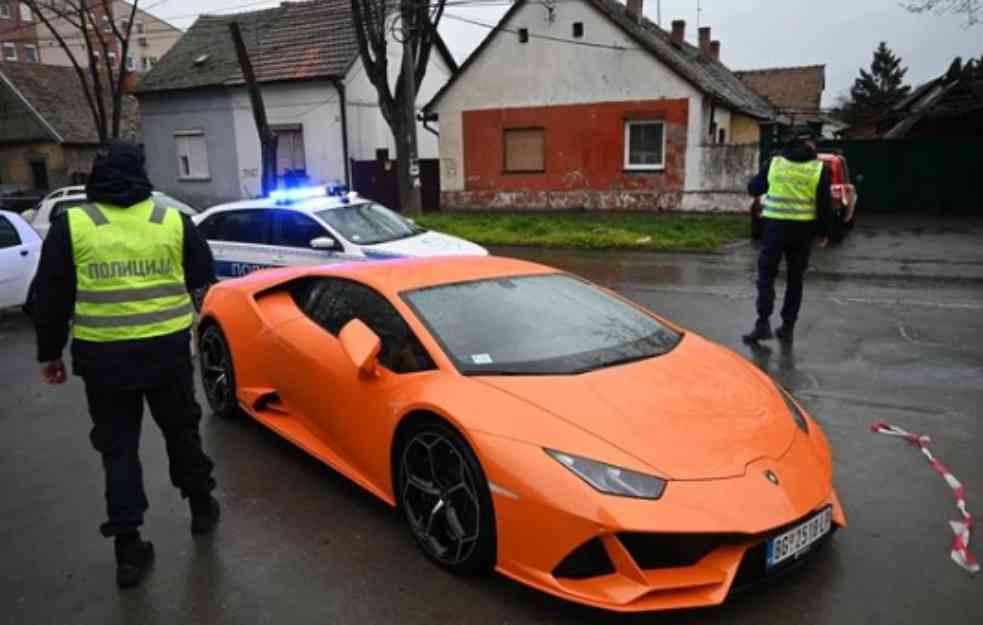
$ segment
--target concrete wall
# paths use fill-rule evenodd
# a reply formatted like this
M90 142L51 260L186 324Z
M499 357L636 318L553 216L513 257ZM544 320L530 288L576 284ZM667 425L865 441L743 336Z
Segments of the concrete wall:
M759 159L759 148L757 144L732 145L723 144L701 146L698 151L699 155L699 167L702 173L700 189L690 188L683 198L681 208L688 211L709 212L746 212L750 205L750 199L746 193L746 187L749 179L757 172Z
M239 184L239 172L232 98L222 89L205 89L193 92L148 95L141 98L141 117L148 175L157 189L202 208L242 198L243 194ZM183 180L179 178L175 131L202 130L205 135L209 173L209 178L202 180Z

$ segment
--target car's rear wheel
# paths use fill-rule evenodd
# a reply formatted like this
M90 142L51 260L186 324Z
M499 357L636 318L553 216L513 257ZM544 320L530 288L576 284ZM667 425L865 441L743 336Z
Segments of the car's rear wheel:
M238 405L236 397L235 374L231 355L226 338L217 324L209 322L201 332L199 341L200 374L207 401L214 414L220 417L229 418L238 414Z
M495 564L497 542L493 507L488 484L480 465L469 445L456 431L441 422L433 421L416 427L404 439L398 455L397 484L397 500L415 540L428 558L454 573L472 574L488 572Z

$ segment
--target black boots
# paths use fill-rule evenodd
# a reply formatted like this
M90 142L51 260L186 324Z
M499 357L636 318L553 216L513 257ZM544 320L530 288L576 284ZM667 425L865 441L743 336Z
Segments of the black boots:
M784 324L775 330L775 335L783 344L791 344L794 340L794 326L787 323L782 323Z
M218 502L210 495L193 495L189 497L189 502L192 516L191 531L192 535L202 535L211 533L217 525L220 519L220 507Z
M117 566L117 584L119 588L129 588L137 585L142 579L154 558L154 549L152 543L141 540L139 533L117 535L115 539L115 551Z
M756 343L762 340L768 340L774 338L768 319L758 319L753 330L749 333L742 336L742 340L746 343Z

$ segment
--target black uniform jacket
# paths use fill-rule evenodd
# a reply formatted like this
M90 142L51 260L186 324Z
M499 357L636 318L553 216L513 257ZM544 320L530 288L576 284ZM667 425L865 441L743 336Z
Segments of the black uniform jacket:
M190 331L184 331L148 339L102 342L96 342L73 339L71 349L74 372L89 383L100 386L130 387L153 386L187 374L192 370L190 351ZM77 285L69 222L65 213L54 219L44 244L37 274L34 281L34 298L32 308L37 334L38 362L47 362L60 358L68 339L75 302ZM216 281L212 256L209 247L188 216L182 214L184 230L183 245L183 263L187 290L191 293L208 286Z

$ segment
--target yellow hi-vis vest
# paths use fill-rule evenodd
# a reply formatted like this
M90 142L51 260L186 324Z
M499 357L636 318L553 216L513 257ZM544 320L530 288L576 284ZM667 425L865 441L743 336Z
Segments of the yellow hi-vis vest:
M77 282L77 290L72 337L86 341L105 342L152 338L188 329L192 322L192 302L186 289L183 262L183 224L178 210L157 205L151 198L130 207L119 207L102 204L87 204L68 210L68 216Z
M816 220L818 187L823 168L822 161L817 160L801 163L794 162L779 156L774 158L770 164L768 178L769 190L763 204L762 216L769 219L802 221L811 221Z

